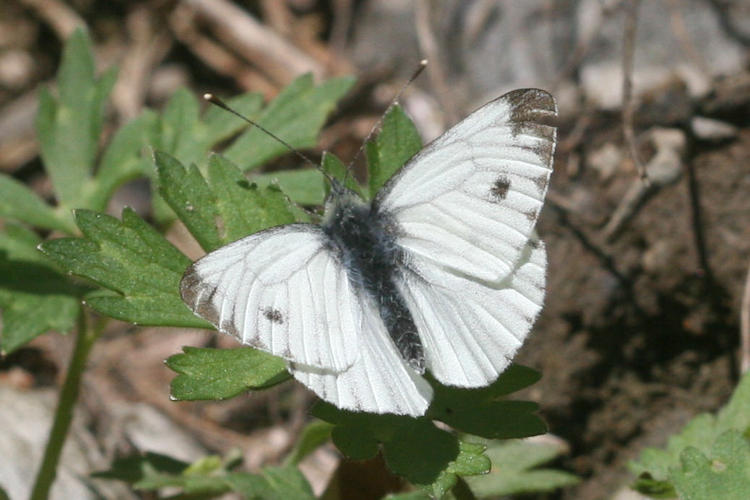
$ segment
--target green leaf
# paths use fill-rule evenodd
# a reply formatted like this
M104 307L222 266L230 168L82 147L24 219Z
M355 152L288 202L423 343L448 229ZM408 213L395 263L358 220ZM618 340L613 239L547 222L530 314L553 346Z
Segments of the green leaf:
M252 176L249 180L262 188L276 184L286 196L298 204L315 206L323 204L326 195L325 188L325 182L321 173L315 169L300 169L296 170L284 170Z
M167 366L179 374L171 383L171 396L177 400L192 400L227 399L249 390L266 388L289 379L285 361L266 353L247 347L228 349L196 348L187 346L183 348L184 353L171 356L166 362Z
M317 420L307 424L300 434L295 443L294 447L284 461L284 465L298 465L302 460L316 449L331 439L331 433L333 426L329 423Z
M325 402L319 402L313 407L312 414L319 418L335 425L332 434L334 444L348 457L355 460L371 459L377 452L379 444L390 469L415 484L428 485L441 481L443 485L456 479L448 474L458 475L478 473L489 467L489 463L482 459L470 466L475 457L470 459L461 453L476 454L476 449L462 445L454 434L437 428L433 422L428 419L385 414L381 415L351 412L339 409Z
M307 74L298 78L283 90L257 117L253 117L258 123L291 146L300 149L315 146L318 134L328 116L334 109L336 104L355 82L352 78L346 77L331 79L317 86L313 82L312 75ZM246 171L264 164L270 160L289 151L286 147L256 127L252 127L242 135L224 152L225 156Z
M187 170L174 158L165 153L157 152L155 156L159 175L160 193L206 251L211 251L225 244L266 228L295 221L294 215L285 196L275 187L260 188L248 182L238 168L221 156L213 155L208 162L208 182L194 165Z
M498 398L521 389L536 382L540 377L539 373L529 368L518 365L511 365L494 383L487 387L476 389L466 389L444 386L434 382L435 393L426 416L442 421L455 428L466 433L493 439L517 438L531 436L546 432L546 425L540 417L534 413L539 409L537 403L522 401L498 400Z
M162 113L160 140L156 146L160 150L167 152L182 162L194 162L200 159L206 152L206 144L195 135L199 130L199 103L192 93L184 88L180 88L172 96L167 103Z
M410 425L401 427L394 433L393 438L384 443L384 453L386 462L391 470L417 484L430 484L436 481L441 472L446 469L452 461L458 457L459 451L459 444L455 435L432 425L424 425L418 421ZM420 450L429 454L429 460L421 459L415 451Z
M98 145L102 124L105 101L115 81L116 72L110 70L97 80L94 75L94 65L89 38L83 30L77 30L67 42L58 76L59 100L55 99L48 91L42 90L36 125L41 147L41 155L61 205L68 208L81 207L85 191L90 188L91 174L98 149Z
M340 159L333 154L328 152L324 152L321 163L321 168L330 175L342 183L349 189L357 193L364 198L367 198L364 190L355 179L354 175ZM325 187L327 196L330 187L326 182Z
M10 499L5 489L0 486L0 500L10 500Z
M88 288L75 285L59 272L53 264L37 251L36 247L41 241L35 233L15 224L6 224L4 232L0 232L0 309L2 309L2 339L0 349L5 355L12 352L37 336L50 330L54 330L65 333L73 328L80 309L80 298Z
M708 414L701 414L695 417L678 433L671 436L667 443L666 449L647 448L643 450L637 461L631 461L627 466L638 478L632 487L643 493L650 493L655 490L664 492L665 497L669 494L670 486L676 487L674 479L675 471L679 471L682 465L683 452L689 448L695 451L690 451L686 457L697 459L698 455L709 456L714 453L717 440L728 431L734 430L742 434L750 427L750 417L747 412L750 407L750 373L746 373L742 378L729 403L715 416Z
M47 204L32 191L20 182L5 174L0 174L0 216L20 221L39 228L62 231L66 233L71 233L75 231L75 227L71 219L60 216Z
M399 106L394 106L385 117L383 123L381 131L375 140L368 143L366 149L369 173L369 187L370 197L373 198L389 178L414 155L422 148L422 141L413 123Z
M119 129L113 137L103 155L88 202L86 206L98 211L106 210L106 205L116 188L128 181L140 177L145 177L153 170L150 155L144 156L144 150L154 142L157 133L158 117L154 112L146 111Z
M716 428L717 434L722 433L727 430L734 429L744 432L750 428L750 372L746 372L742 377L729 402L717 415Z
M130 209L126 208L122 214L122 221L107 215L85 210L75 211L76 221L85 238L65 238L48 241L40 246L41 250L60 266L74 274L87 278L106 288L112 292L95 291L86 296L86 302L96 310L115 318L139 324L166 326L210 327L206 322L196 317L181 301L178 290L182 274L191 261Z
M210 186L217 201L217 208L223 222L223 241L227 243L270 227L295 222L295 217L284 194L276 187L272 185L265 188L260 188L255 184L250 184L238 168L228 160L218 155L212 155L209 161L208 170L208 177Z
M457 485L459 477L475 476L487 474L490 470L492 464L490 460L484 453L486 448L484 445L459 441L459 454L441 473L437 480L427 488L432 494L432 498L442 498L446 493Z
M556 489L575 484L580 481L577 477L569 473L562 471L537 467L553 460L564 452L564 448L558 444L526 440L491 441L485 453L492 462L492 469L488 475L467 478L466 480L474 494L479 498L539 492L550 492Z
M248 127L247 122L221 108L212 105L208 107L203 119L205 130L205 137L204 141L207 148L219 142L229 138L244 128ZM247 93L227 100L227 105L242 115L249 117L256 115L262 107L264 102L262 94L256 93Z
M180 474L188 468L189 464L162 454L147 452L142 455L133 455L126 457L115 459L110 469L106 471L93 472L92 477L107 479L117 479L131 484L135 484L147 478L159 474L170 474L168 475Z
M670 468L670 475L676 490L680 498L686 500L706 500L718 498L725 500L742 500L747 499L750 488L750 444L738 430L727 430L719 436L713 445L710 454L706 455L697 448L690 446L684 449L680 455L680 465Z
M244 499L263 500L314 500L310 485L295 466L262 468L260 475L241 472L229 472L229 460L223 460L215 456L206 457L191 465L157 453L148 453L144 455L136 455L115 460L110 470L98 472L91 475L96 478L121 480L130 484L137 490L153 491L168 487L177 488L181 493L180 498L211 498L230 492L239 493Z
M219 215L216 198L196 166L192 165L187 169L175 158L165 153L157 151L154 156L158 173L158 180L159 192L164 199L175 212L204 250L208 252L223 245L224 241L219 233L217 226Z
M377 455L379 443L374 435L365 434L363 435L360 428L356 426L343 424L335 426L332 431L331 436L335 445L348 458L354 460L365 460L373 458Z

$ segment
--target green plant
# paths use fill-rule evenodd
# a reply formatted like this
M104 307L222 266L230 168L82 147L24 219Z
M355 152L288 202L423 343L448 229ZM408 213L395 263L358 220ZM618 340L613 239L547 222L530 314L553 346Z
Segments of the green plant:
M68 331L77 323L76 349L65 380L45 456L34 489L33 498L45 498L53 480L86 360L108 317L143 325L211 328L207 323L193 315L179 298L179 281L190 260L133 210L125 208L120 219L102 213L116 187L139 176L153 180L154 218L162 228L178 217L206 252L270 226L308 219L308 215L294 203L321 204L327 187L317 169L292 170L270 174L247 173L288 151L274 140L220 109L210 109L201 117L197 100L187 91L177 92L161 114L147 110L118 131L100 155L98 149L105 103L115 77L113 70L96 79L87 35L80 30L68 42L59 74L59 98L43 91L37 124L45 163L59 204L52 207L10 176L0 178L0 215L9 220L0 236L0 296L4 319L2 350L10 353L46 330ZM320 402L312 411L320 420L310 425L282 468L268 468L258 475L235 471L239 460L207 457L192 465L154 454L121 458L99 476L127 481L137 489L156 490L166 486L179 487L185 496L205 498L234 490L249 498L310 498L313 493L295 466L309 452L330 438L351 459L369 458L381 451L391 469L421 488L420 492L441 498L457 485L466 486L460 477L488 473L491 463L483 445L434 425L437 420L466 435L496 440L542 434L546 429L534 403L503 399L506 395L535 383L540 374L530 369L515 365L489 387L469 391L435 385L435 398L425 418L354 414ZM282 360L248 347L227 350L187 348L166 362L178 374L172 384L172 397L178 400L225 399L249 390L261 390L289 379ZM234 108L260 122L297 149L312 146L330 111L353 83L350 78L336 78L316 86L309 75L298 78L265 108L260 97L251 93L229 101ZM346 183L361 193L373 193L422 146L415 127L397 106L385 118L380 136L366 146L371 173L367 187L360 186L349 176ZM333 155L325 154L321 165L332 175L343 179L347 168ZM205 156L211 146L229 140L225 154ZM53 231L53 237L43 242L33 228Z
M745 373L728 404L715 415L701 414L694 418L678 433L669 438L666 449L649 448L644 450L639 459L629 464L630 471L639 476L632 488L655 498L679 498L689 500L700 500L718 498L729 500L746 500L750 491L750 373Z

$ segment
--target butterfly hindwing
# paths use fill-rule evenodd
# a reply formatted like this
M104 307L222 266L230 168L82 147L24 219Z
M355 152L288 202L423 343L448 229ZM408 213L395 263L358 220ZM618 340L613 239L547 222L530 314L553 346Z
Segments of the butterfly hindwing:
M491 287L475 281L452 275L434 267L431 273L419 276L406 274L399 288L411 311L426 353L427 367L437 380L446 385L466 387L480 387L492 383L507 367L533 325L543 303L546 266L546 254L542 241L533 240L525 249L516 267L503 282Z
M290 361L333 371L342 371L351 366L358 357L361 308L346 272L326 246L326 241L320 227L308 224L291 224L259 232L230 244L205 256L187 269L181 283L181 293L184 301L195 313L212 323L219 330L233 336L243 343L260 349Z
M424 414L432 397L432 389L425 379L412 370L399 354L385 327L371 299L362 294L359 301L363 309L360 340L360 357L354 365L342 372L334 372L296 364L290 364L290 371L296 379L315 392L318 396L342 409L375 413L388 413L420 416Z

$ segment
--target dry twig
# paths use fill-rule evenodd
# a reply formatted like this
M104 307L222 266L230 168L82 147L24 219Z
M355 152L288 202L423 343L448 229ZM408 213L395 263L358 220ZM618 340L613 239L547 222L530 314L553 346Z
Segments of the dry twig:
M229 46L280 85L287 85L297 76L304 73L311 72L319 77L324 76L325 68L287 40L265 26L244 10L225 0L187 0L186 4L194 8L197 14L211 25L216 36L225 44Z
M638 8L641 0L629 0L625 9L626 15L623 42L623 104L622 117L624 138L629 149L632 160L642 180L648 182L646 170L639 158L638 151L633 125L633 120L635 109L635 103L633 97L633 70Z
M112 94L112 101L123 122L135 117L142 108L150 77L153 71L166 56L172 45L172 38L169 33L157 27L152 19L153 15L149 8L142 6L136 8L127 16L126 25L130 38L127 51L121 63L117 81Z
M251 69L248 64L237 57L220 45L199 33L195 28L193 11L188 6L178 6L171 14L169 20L170 27L177 38L202 61L218 73L233 79L239 87L245 90L251 90L263 93L267 99L275 96L278 92L279 86L275 84L265 76Z
M430 63L427 70L431 85L438 95L444 107L449 123L456 123L459 119L458 107L447 85L447 76L441 55L439 44L435 36L429 14L435 9L435 5L428 0L418 0L415 4L415 19L417 36L420 48L425 57Z
M749 267L746 280L741 304L740 327L741 339L740 350L740 370L742 375L750 370L750 269Z
M56 0L21 0L21 3L35 10L40 17L51 26L61 40L66 40L73 31L79 27L85 27L85 21L70 7L63 2Z

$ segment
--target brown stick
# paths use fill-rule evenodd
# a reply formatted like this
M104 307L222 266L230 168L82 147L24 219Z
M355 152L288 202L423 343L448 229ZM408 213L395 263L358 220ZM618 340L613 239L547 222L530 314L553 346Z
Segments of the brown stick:
M418 0L415 4L415 19L417 36L420 48L426 58L431 62L427 71L431 86L438 95L447 115L449 123L456 123L459 119L458 107L447 85L447 76L440 52L439 44L432 28L430 13L440 4L435 4L427 0Z
M623 107L622 116L624 139L629 149L632 160L642 180L647 183L648 179L646 171L639 158L636 140L633 125L633 121L635 110L635 105L633 97L633 83L632 79L634 60L635 42L638 11L640 0L630 0L626 5L625 12L626 16L623 43Z
M262 24L246 11L225 0L186 0L186 4L194 8L197 14L210 23L217 38L230 47L260 69L276 82L285 85L300 74L311 72L320 78L325 72L323 66L285 39Z
M746 280L741 304L740 327L741 340L740 349L740 370L742 375L750 370L750 269L749 267Z
M85 21L71 8L64 3L57 0L21 0L21 3L33 9L46 23L50 25L57 35L62 40L66 40L76 28L86 26Z

